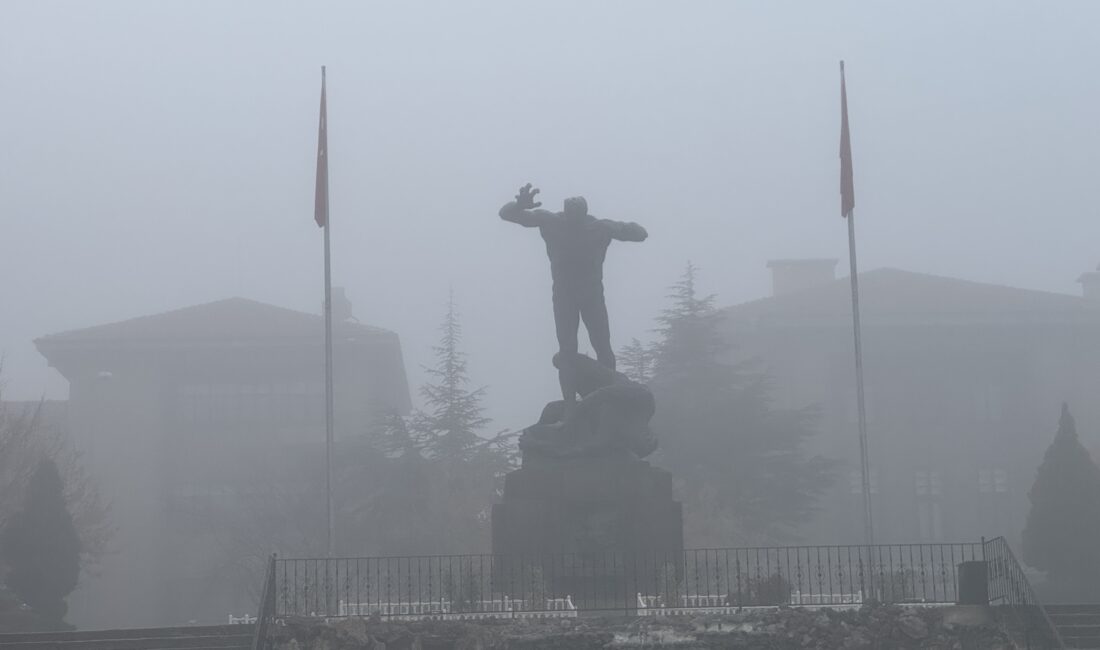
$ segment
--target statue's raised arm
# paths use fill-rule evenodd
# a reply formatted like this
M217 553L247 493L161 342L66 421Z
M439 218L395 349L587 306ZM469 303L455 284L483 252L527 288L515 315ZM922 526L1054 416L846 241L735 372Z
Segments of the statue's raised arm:
M605 219L601 219L597 221L613 240L629 242L642 242L646 240L648 236L646 229L640 225L634 222L622 222Z
M538 209L542 204L535 201L535 196L539 193L539 189L532 187L532 183L528 183L520 188L515 200L505 204L498 213L501 219L518 224L525 227L539 227L545 225L549 220L554 218L555 214L549 211Z

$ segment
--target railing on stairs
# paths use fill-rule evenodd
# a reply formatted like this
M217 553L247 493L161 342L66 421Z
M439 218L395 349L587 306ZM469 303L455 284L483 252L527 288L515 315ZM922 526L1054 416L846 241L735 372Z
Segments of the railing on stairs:
M1053 623L1042 603L1037 596L1021 566L1004 537L982 541L982 553L987 566L990 604L1008 607L1022 614L1022 619L1025 626L1025 641L1028 648L1034 643L1042 647L1065 650L1066 646L1057 628Z
M948 604L960 602L958 566L981 559L986 567L989 602L1023 629L1027 647L1065 649L1065 643L1004 537L974 543L703 549L692 549L670 553L613 553L512 556L475 555L278 559L274 554L268 559L252 650L264 650L270 628L280 616L326 617L371 616L394 618L460 618L576 615L577 610L622 610L642 616L679 605L678 610L764 606L851 606L873 601L902 604ZM555 593L562 584L579 588Z
M580 612L614 611L637 615L662 609L703 610L710 608L855 606L867 602L928 605L958 602L958 564L981 560L981 542L958 543L718 548L663 551L568 553L504 555L458 555L276 559L274 617L336 618L350 616L409 617L480 617L561 616L549 603L570 602Z
M252 650L264 650L267 644L268 627L274 622L276 599L275 576L276 555L272 554L268 560L258 612L255 623Z

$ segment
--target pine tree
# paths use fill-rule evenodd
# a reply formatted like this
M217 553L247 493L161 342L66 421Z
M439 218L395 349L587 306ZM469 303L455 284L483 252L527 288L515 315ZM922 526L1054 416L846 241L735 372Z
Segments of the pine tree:
M3 531L2 546L4 560L8 567L7 584L36 613L60 625L67 611L65 599L77 585L80 571L80 543L74 523L65 501L63 483L56 464L51 460L44 460L39 463L26 489L24 507L8 521Z
M409 458L421 455L429 441L425 439L427 426L424 422L428 417L420 411L411 418L407 418L392 408L381 407L373 424L368 430L365 438L369 444L389 458Z
M714 308L714 294L699 296L696 287L697 268L689 261L680 280L670 287L670 307L664 309L657 318L659 339L654 360L654 374L660 376L663 383L687 381L697 394L708 394L723 386L741 382L740 370L727 360L732 348L723 338L718 328L719 320Z
M618 362L618 369L630 379L641 384L647 384L652 378L654 358L654 352L653 347L642 343L637 338L633 338L631 343L621 348L617 356Z
M461 337L461 327L453 293L448 298L446 315L440 328L442 335L439 343L432 348L436 361L435 365L424 369L437 381L425 385L420 389L427 408L413 423L428 439L429 452L436 455L453 458L467 458L482 441L478 434L491 420L483 415L484 409L481 403L485 393L484 387L470 391L465 352L460 349Z
M689 262L681 279L670 288L671 305L658 316L658 339L651 387L658 403L654 423L661 436L664 464L683 481L692 543L727 544L733 540L750 543L791 539L793 526L806 520L816 509L817 498L831 482L835 463L819 457L806 457L802 445L814 432L816 409L808 408L789 410L773 408L770 379L764 374L732 360L734 351L721 332L720 314L714 309L714 295L701 296L697 289L697 268Z
M1075 422L1067 405L1063 404L1058 430L1037 472L1035 483L1029 492L1031 505L1023 535L1023 553L1025 562L1041 570L1047 571L1053 597L1082 599L1100 597L1100 471L1078 438Z
M487 538L486 514L499 489L501 478L514 464L514 434L502 433L492 437L483 437L482 433L491 421L484 414L485 388L469 389L466 354L461 350L461 328L457 306L452 294L448 300L439 343L432 347L435 364L425 369L433 380L420 388L426 406L407 418L391 416L381 426L382 447L392 457L396 477L384 489L386 497L373 499L370 508L374 522L385 521L389 539L405 541L386 552L436 552L439 548L439 540L447 538L450 549L474 552L483 548Z

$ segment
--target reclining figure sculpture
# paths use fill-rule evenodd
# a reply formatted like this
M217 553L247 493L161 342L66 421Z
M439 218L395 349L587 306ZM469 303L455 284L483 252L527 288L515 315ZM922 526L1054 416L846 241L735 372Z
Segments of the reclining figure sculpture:
M588 457L621 454L638 458L645 458L657 448L657 440L648 423L655 412L654 397L647 387L585 355L573 353L571 360L565 360L560 353L554 356L554 365L560 369L564 363L571 367L579 400L569 412L565 400L552 401L545 406L538 422L525 430L518 443L525 454L556 458Z

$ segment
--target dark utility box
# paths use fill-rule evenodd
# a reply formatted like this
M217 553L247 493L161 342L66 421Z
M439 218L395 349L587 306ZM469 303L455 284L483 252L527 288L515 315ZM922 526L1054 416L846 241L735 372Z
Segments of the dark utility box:
M988 574L987 561L969 561L958 564L958 605L989 605Z

